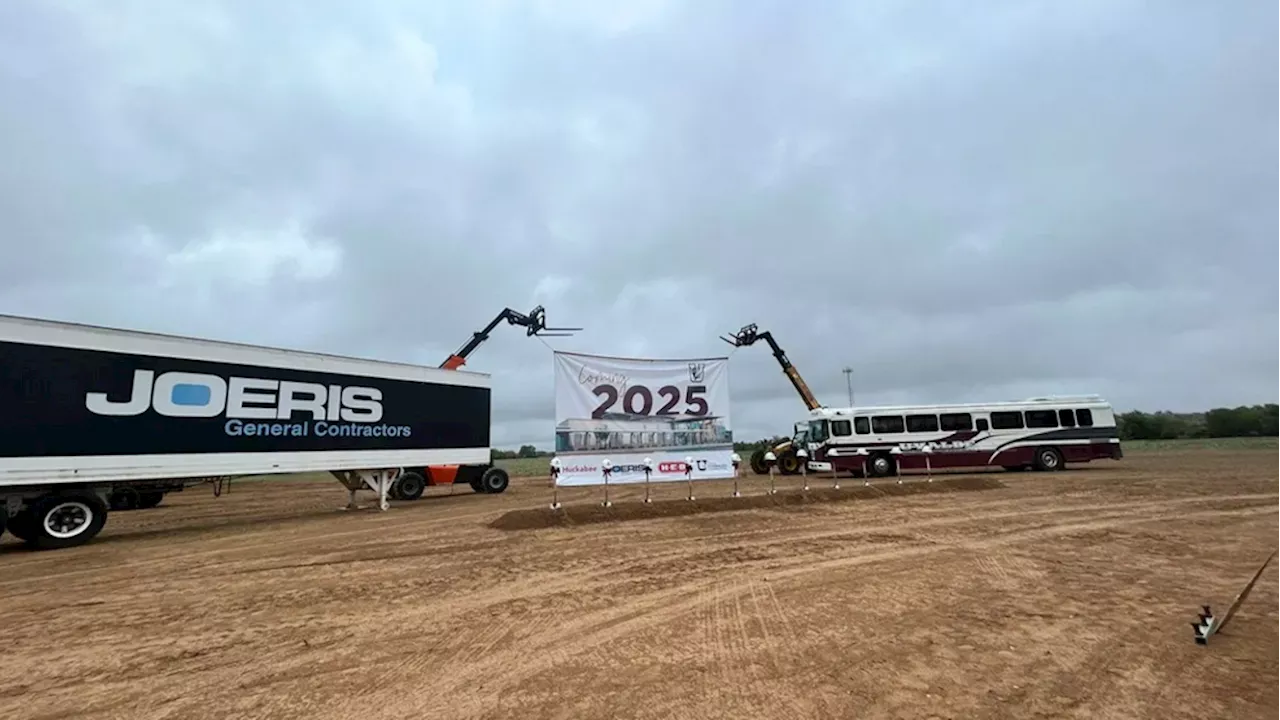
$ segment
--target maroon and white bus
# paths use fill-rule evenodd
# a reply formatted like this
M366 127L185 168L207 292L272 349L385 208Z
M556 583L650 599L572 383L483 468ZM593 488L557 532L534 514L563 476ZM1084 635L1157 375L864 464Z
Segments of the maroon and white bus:
M1066 463L1080 463L1098 459L1120 460L1123 456L1113 407L1099 396L1038 397L1019 402L842 408L821 408L811 411L808 432L809 470L881 477L914 470L999 467L1011 470L1035 469L1049 471L1061 470Z

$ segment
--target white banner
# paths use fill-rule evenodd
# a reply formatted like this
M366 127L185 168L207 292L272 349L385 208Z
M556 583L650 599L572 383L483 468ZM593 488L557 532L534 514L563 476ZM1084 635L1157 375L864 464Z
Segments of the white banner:
M643 459L653 460L652 482L686 480L685 458L692 458L692 480L733 477L728 372L727 357L673 360L627 359L556 352L555 357L556 423L556 454L562 463L557 485L603 485L602 461L607 458L613 465L609 483L644 482Z

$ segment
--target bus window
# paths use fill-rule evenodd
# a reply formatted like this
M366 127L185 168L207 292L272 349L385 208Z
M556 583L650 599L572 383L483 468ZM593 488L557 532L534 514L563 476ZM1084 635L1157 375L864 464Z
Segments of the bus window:
M1069 409L1065 409L1058 412L1059 418L1059 424L1063 427L1075 427L1075 416L1073 411Z
M833 420L830 425L832 436L850 436L852 433L851 421L847 420Z
M1054 428L1058 426L1057 412L1050 410L1030 410L1025 412L1026 424L1028 428Z
M939 427L938 419L936 415L910 415L905 417L906 423L906 428L908 432L937 432Z
M972 418L970 414L966 413L953 413L939 415L940 427L942 431L968 431L972 429Z
M1089 427L1093 426L1093 420L1091 410L1087 409L1076 409L1076 416L1078 425L1082 427Z
M854 424L856 434L863 435L870 434L870 424L867 417L855 417Z
M990 415L992 429L1000 430L1019 429L1024 428L1022 413L1017 411L1010 412L992 412Z
M989 430L989 424L987 418L978 418L976 421L976 430L979 432L985 432Z
M904 422L902 416L872 416L872 429L877 434L894 434L903 433L905 430Z

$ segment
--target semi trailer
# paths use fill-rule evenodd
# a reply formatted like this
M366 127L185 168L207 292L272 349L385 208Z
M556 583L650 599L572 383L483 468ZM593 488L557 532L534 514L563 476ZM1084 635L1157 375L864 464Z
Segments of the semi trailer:
M372 489L384 511L394 482L409 469L445 465L472 467L482 477L490 468L490 379L486 374L5 315L0 315L0 528L39 550L85 544L102 530L112 506L123 493L140 505L157 504L165 492L205 481L242 476L325 471L343 483L353 506L357 491Z

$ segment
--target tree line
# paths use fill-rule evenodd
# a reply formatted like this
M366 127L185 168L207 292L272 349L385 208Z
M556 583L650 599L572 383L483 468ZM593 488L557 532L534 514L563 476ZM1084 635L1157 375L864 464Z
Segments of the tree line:
M1280 406L1274 403L1260 405L1240 406L1233 408L1217 408L1201 413L1178 413L1163 411L1151 413L1133 411L1117 415L1117 425L1122 440L1142 440L1243 437L1276 437L1280 431Z

